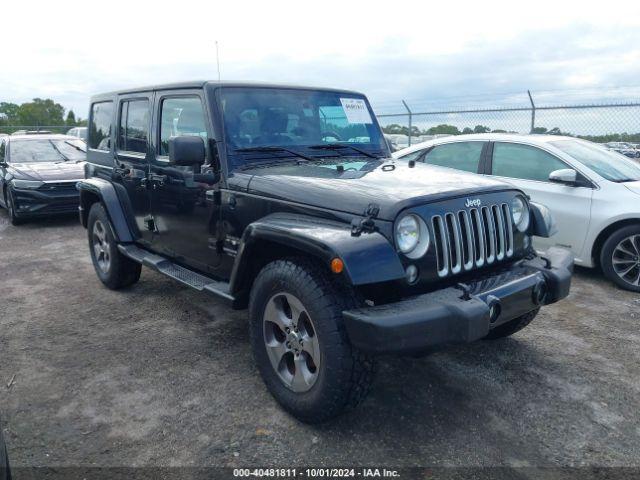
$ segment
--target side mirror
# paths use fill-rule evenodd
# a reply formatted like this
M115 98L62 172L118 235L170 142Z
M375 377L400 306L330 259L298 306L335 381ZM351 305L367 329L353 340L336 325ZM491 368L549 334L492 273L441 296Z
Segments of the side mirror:
M5 168L7 168L8 167L8 163L4 161L0 161L0 167Z
M169 139L169 159L170 163L176 165L191 166L195 164L204 164L206 155L204 142L202 138L197 136L177 136Z
M561 169L553 171L549 174L549 181L554 183L558 183L568 185L575 185L577 182L577 172L572 169Z

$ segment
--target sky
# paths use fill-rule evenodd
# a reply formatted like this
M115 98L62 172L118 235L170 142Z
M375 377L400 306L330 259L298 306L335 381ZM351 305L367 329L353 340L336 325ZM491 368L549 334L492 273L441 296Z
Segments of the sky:
M67 0L63 2L4 2L2 10L3 66L0 70L0 101L25 102L35 97L52 98L85 119L91 94L133 86L185 80L217 79L216 40L218 47L222 80L268 81L355 89L368 95L377 113L402 112L401 98L418 111L445 105L526 104L528 88L543 101L588 100L640 98L640 1L575 2L541 0L534 2L500 1L411 2L311 1L210 1L150 2L124 1L94 2Z

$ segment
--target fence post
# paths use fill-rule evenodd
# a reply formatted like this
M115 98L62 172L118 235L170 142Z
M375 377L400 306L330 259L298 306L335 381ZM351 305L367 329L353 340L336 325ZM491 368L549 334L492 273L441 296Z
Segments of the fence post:
M412 112L407 104L403 99L402 102L408 113L409 120L408 124L409 124L408 146L411 146L412 134Z
M531 105L531 124L530 133L534 133L535 125L535 116L536 108L530 90L527 90Z

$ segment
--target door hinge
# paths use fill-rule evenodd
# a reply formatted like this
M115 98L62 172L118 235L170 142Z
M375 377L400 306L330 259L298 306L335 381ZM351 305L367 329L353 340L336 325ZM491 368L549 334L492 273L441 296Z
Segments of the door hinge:
M358 236L364 232L371 233L377 230L374 219L379 215L380 208L377 204L371 203L367 207L364 213L364 218L354 218L351 223L351 236Z

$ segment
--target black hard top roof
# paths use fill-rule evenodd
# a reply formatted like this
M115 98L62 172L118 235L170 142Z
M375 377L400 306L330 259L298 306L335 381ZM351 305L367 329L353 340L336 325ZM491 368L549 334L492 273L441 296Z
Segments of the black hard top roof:
M98 94L91 97L92 101L111 98L117 95L154 91L188 89L199 89L206 86L219 87L239 87L262 88L277 88L307 90L314 90L331 91L339 93L348 93L361 95L361 93L350 90L320 87L269 83L263 82L231 81L210 81L196 81L172 83L132 88Z

